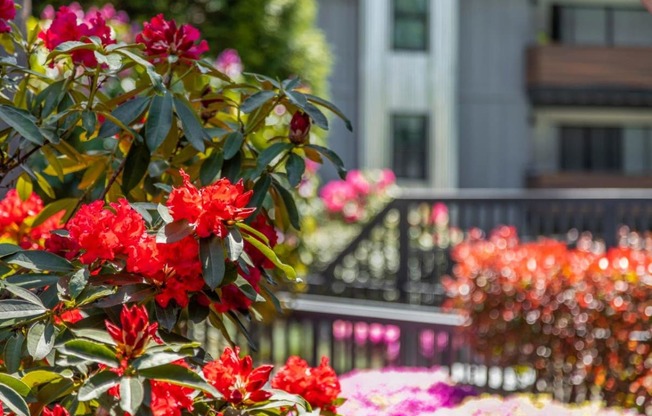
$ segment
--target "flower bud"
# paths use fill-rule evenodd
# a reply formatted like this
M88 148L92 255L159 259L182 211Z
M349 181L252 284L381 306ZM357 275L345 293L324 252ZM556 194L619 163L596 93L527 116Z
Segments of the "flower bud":
M289 138L292 143L297 144L304 144L309 133L311 125L311 121L309 115L300 111L294 112L294 114L290 122L290 127Z

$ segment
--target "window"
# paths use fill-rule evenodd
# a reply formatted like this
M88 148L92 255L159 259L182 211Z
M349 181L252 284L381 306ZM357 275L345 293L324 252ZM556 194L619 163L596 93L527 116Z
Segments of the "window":
M551 36L553 41L564 44L581 45L626 46L635 46L652 45L652 17L643 9L636 8L597 6L593 7L585 6L555 5L552 9Z
M405 50L424 51L428 49L429 24L428 20L429 6L429 0L393 0L393 48L399 50Z
M562 126L560 130L561 169L565 171L594 172L611 172L623 170L622 157L623 142L622 129L615 127L574 127Z
M427 129L428 121L428 117L421 115L393 115L392 120L393 145L392 154L392 168L398 178L417 180L427 180L428 176L428 133Z

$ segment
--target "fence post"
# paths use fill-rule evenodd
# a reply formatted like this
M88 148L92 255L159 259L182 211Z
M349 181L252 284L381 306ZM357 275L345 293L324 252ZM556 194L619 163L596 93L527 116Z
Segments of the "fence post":
M408 263L410 251L409 242L410 244L409 233L409 220L408 222L409 206L408 201L402 200L404 201L400 201L399 210L400 219L399 220L399 266L396 284L399 291L401 302L407 302L409 297L407 293L409 277L409 270Z
M603 223L604 241L607 248L615 247L617 243L618 229L618 225L616 215L617 200L608 199L604 201L604 212Z

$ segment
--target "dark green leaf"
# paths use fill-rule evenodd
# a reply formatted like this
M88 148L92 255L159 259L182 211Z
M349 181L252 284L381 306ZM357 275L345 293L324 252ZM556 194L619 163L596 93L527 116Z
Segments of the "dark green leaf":
M22 251L9 256L3 259L8 263L18 265L32 270L58 272L69 272L74 270L74 268L70 262L61 257L51 253L43 251Z
M127 194L138 185L147 172L151 156L150 152L144 144L137 141L134 141L127 155L124 170L122 176L122 189L125 194Z
M321 98L310 94L305 94L308 100L309 101L319 105L328 109L342 119L345 123L346 127L349 131L353 131L352 123L344 114L341 110L332 103Z
M149 113L145 128L146 128L146 140L147 146L151 152L157 150L167 136L172 125L173 117L173 102L171 94L167 91L162 95L158 95L153 98L149 111Z
M23 249L19 246L12 244L3 243L1 244L0 245L0 258L2 258L15 253L23 251Z
M5 105L0 105L0 119L19 133L23 137L34 144L41 145L45 144L45 139L36 123L36 119L33 115L26 111L18 108Z
M22 353L22 349L25 339L21 332L17 332L11 337L7 341L5 345L4 354L4 364L6 368L9 373L13 373L19 370L21 361Z
M44 314L47 310L44 306L25 301L10 299L8 300L0 300L0 321L7 319L32 317Z
M55 284L59 281L59 276L55 275L41 274L16 274L18 275L13 275L6 278L5 282L19 286L26 289L31 289L40 288L51 285Z
M94 305L99 308L107 308L122 304L138 302L153 296L155 293L155 289L152 285L142 284L128 284L130 285L121 286L116 293L98 301Z
M294 153L291 153L286 163L286 170L289 182L292 187L296 187L301 181L303 174L305 170L305 161L301 157Z
M210 184L214 181L222 167L223 163L223 152L213 151L204 161L201 166L199 175L201 183L205 186Z
M68 292L70 296L74 299L82 293L88 283L89 276L89 272L85 267L75 272L70 278L68 284Z
M144 394L144 390L142 382L136 377L123 377L120 383L120 408L126 412L135 415L143 402Z
M27 335L27 351L34 360L40 360L46 357L53 348L55 339L55 328L51 321L46 322L35 322L30 328Z
M96 342L82 339L75 339L65 343L61 351L65 354L100 363L105 364L111 367L118 367L119 363L114 352L111 349L104 345Z
M31 225L34 227L40 225L53 215L61 211L65 211L70 214L78 202L78 198L63 198L54 201L45 206L36 217ZM63 220L65 221L68 215L65 215Z
M236 262L240 257L243 251L244 247L243 238L241 234L238 229L234 227L229 229L226 240L226 246L228 257L232 262Z
M97 398L114 386L119 384L121 378L122 377L110 371L106 370L96 374L86 381L81 387L78 393L78 401L89 401Z
M346 179L347 170L344 167L344 163L336 153L324 147L316 145L307 145L306 147L313 149L329 159L335 166L337 170L339 175L342 179Z
M226 136L224 147L224 159L228 160L232 158L239 152L241 147L244 142L244 137L241 132L235 131Z
M225 257L223 241L215 235L210 237L200 239L200 260L202 264L203 277L208 286L213 290L221 285L225 274Z
M297 76L293 78L287 79L282 82L282 88L285 90L291 90L298 86L301 80Z
M95 132L97 120L97 117L95 112L87 110L83 111L81 116L82 120L82 126L85 131L89 133L89 136Z
M254 94L249 97L241 104L240 109L243 113L247 114L250 113L264 104L276 96L276 94L274 91L264 90L265 91L260 91Z
M24 397L28 397L31 392L31 388L19 379L10 375L6 374L0 373L0 384L4 384L4 385L8 386Z
M38 390L36 397L39 402L46 403L50 403L62 397L68 396L75 390L75 386L72 380L66 378L63 378L53 381L42 387Z
M89 285L81 293L76 300L78 306L83 306L91 303L99 299L112 295L116 292L115 288L111 286L99 286Z
M254 302L264 301L264 299L253 287L246 279L239 275L238 276L234 283L245 296L249 299Z
M224 160L222 168L222 177L227 177L231 182L235 182L241 177L242 157L242 152L238 152L234 157L229 160Z
M302 107L305 111L311 118L315 125L327 131L329 127L328 124L328 119L317 107L312 104L308 102Z
M276 190L281 197L285 206L291 223L294 228L298 230L300 229L300 219L299 215L294 199L288 190L284 188L280 183L274 182L273 185Z
M7 408L17 416L30 416L30 412L26 402L22 396L13 389L6 385L0 382L0 403Z
M194 302L194 301L189 303L188 307L188 311L189 317L193 323L197 324L205 320L209 312L209 308L203 306L198 302Z
M280 83L276 80L265 75L249 72L244 72L243 74L248 76L252 76L260 82L267 82L271 84L273 86L277 88L281 88L281 87Z
M147 107L150 102L149 97L136 97L127 101L119 106L111 112L111 115L121 122L126 126L128 126L140 117ZM102 138L114 136L122 131L121 127L107 119L102 125L98 134L97 138Z
M139 374L147 379L164 381L172 384L179 385L196 389L206 392L217 398L221 398L222 396L217 390L210 385L200 376L191 370L182 366L170 364L160 366L139 371Z
M158 230L156 237L156 241L159 243L173 243L179 241L193 233L193 228L186 219L182 219L167 224L163 227Z
M273 160L284 152L288 151L293 148L293 144L279 142L273 144L261 152L258 158L257 167L255 175L257 176L261 174L268 166Z
M164 351L148 352L134 360L131 364L135 369L140 370L157 367L163 365L194 355L194 349L188 348L178 352L168 351Z
M248 207L258 207L262 206L264 200L267 193L272 182L271 176L265 173L260 176L253 188L253 195L249 202Z
M40 307L45 308L41 300L37 295L30 291L22 287L16 285L10 284L5 284L4 288L16 296L23 300L25 300L36 305Z
M172 300L167 307L163 308L157 303L155 303L155 308L157 321L163 329L169 331L173 330L177 322L179 315L180 311L180 307Z
M186 138L193 147L200 152L204 152L205 148L205 141L210 140L210 138L204 128L201 124L195 112L186 102L186 101L177 97L174 97L174 106L178 116L181 121Z
M40 92L35 99L35 106L39 106L43 103L43 108L40 113L42 118L48 117L57 107L63 98L66 92L64 87L66 83L66 79L62 79L49 85L49 86Z
M286 90L285 93L288 98L293 104L302 109L304 109L305 106L307 102L306 96L298 91Z

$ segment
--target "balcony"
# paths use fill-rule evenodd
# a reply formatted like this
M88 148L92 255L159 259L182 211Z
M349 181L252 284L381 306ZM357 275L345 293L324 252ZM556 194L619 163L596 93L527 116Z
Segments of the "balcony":
M652 47L607 47L551 45L530 47L527 52L527 86L532 104L539 105L644 107L652 107Z

